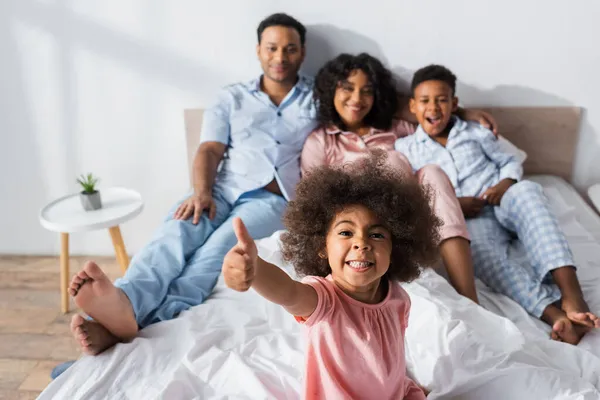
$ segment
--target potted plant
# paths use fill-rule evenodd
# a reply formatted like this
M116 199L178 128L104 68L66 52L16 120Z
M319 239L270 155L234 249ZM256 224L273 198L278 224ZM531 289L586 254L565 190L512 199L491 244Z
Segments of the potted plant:
M99 179L95 177L90 173L88 173L87 176L82 174L77 180L83 189L80 194L80 199L84 210L89 211L100 209L102 206L100 192L96 189L96 185Z

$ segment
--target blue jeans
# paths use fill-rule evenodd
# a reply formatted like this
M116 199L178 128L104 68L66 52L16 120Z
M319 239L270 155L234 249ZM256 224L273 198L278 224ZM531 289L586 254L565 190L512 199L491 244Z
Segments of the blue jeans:
M233 217L241 217L253 239L263 238L282 228L281 218L286 205L284 198L263 189L245 193L232 204L228 203L216 189L213 195L216 205L216 217L211 221L204 212L198 224L194 225L191 218L184 221L173 219L174 212L187 196L174 206L150 243L135 255L124 277L115 281L115 286L121 288L130 300L139 326L143 328L155 322L172 319L185 310L202 303L211 293L220 274L224 256L237 242L232 223Z

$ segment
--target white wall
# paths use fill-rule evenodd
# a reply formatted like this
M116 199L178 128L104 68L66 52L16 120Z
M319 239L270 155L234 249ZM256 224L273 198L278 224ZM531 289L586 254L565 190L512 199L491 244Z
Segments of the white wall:
M465 105L578 105L586 108L577 155L576 184L580 189L600 180L600 44L600 3L596 0L527 2L514 0L499 2L430 0L408 1L373 0L360 3L334 0L188 1L3 0L0 4L0 213L0 253L57 253L58 237L39 226L37 212L49 200L77 190L74 176L91 170L102 178L101 187L120 185L137 189L145 198L146 208L140 216L122 227L129 253L137 251L147 241L172 203L185 192L188 183L182 109L209 105L220 85L252 78L260 72L255 56L255 28L261 19L272 12L285 11L299 18L310 29L306 70L313 73L323 61L342 51L367 51L382 58L394 71L408 79L413 70L431 62L442 63L453 69L462 82L458 92ZM106 232L72 235L72 252L80 254L111 254L111 244Z

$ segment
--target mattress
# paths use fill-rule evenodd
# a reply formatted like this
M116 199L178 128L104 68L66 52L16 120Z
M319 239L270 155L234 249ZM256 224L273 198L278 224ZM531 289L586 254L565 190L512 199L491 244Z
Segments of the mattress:
M120 344L98 356L85 356L46 388L39 399L298 399L302 390L303 353L304 343L300 325L280 307L268 302L252 291L240 293L227 289L221 279L211 297L203 304L183 313L177 319L149 326L131 343ZM428 399L600 399L600 332L587 334L578 347L549 340L549 327L529 316L511 300L490 290L478 281L478 289L483 308L457 294L444 278L432 270L427 270L417 281L403 285L411 297L412 305L406 337L406 354L409 375L431 391ZM600 219L567 182L551 176L531 177L543 185L577 260L578 272L585 295L593 311L600 313ZM291 268L282 262L278 248L279 232L270 237L257 241L260 255L293 275Z

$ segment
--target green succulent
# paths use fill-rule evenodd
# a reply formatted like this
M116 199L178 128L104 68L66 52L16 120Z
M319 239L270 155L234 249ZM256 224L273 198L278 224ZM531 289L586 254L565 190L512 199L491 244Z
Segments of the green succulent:
M99 179L95 177L90 173L88 173L87 176L83 174L77 179L77 181L82 187L83 188L83 192L88 193L93 193L96 191L95 187Z

